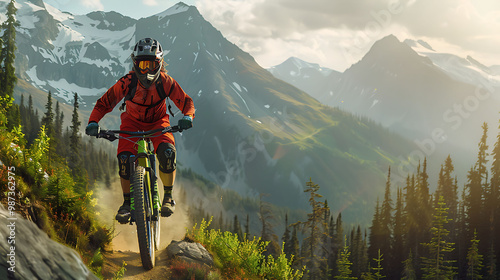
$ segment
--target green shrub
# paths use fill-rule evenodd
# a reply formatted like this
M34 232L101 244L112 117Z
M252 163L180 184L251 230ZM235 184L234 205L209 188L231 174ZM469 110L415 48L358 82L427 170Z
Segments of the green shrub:
M291 260L288 260L283 252L276 259L271 256L265 258L264 253L269 242L262 242L260 238L255 238L249 241L245 236L241 242L236 234L229 232L221 232L220 230L208 229L212 219L209 221L202 220L199 229L196 224L191 231L188 232L188 237L200 243L212 253L216 264L220 262L219 266L224 276L230 279L239 279L242 275L246 279L256 279L260 278L271 279L301 279L303 275L303 270L299 271L291 268Z

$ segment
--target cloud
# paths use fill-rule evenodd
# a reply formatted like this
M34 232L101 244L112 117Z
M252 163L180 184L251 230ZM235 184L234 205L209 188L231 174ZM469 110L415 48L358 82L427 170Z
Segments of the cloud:
M297 56L307 60L300 54L316 59L324 59L325 61L314 61L326 66L343 65L336 69L348 67L362 57L375 41L391 33L395 35L401 40L408 38L424 38L450 46L455 45L474 54L487 58L489 54L494 55L500 45L500 1L444 0L435 1L427 0L359 0L355 1L343 0L275 0L271 1L257 0L199 0L196 5L204 17L208 20L230 40L246 51L251 53L261 65L271 66L269 60L275 61L279 57L283 61L290 56Z
M81 4L86 8L87 8L91 10L98 11L102 11L104 10L104 6L101 2L101 0L81 0Z
M142 0L142 3L147 6L157 6L158 4L159 3L155 0Z

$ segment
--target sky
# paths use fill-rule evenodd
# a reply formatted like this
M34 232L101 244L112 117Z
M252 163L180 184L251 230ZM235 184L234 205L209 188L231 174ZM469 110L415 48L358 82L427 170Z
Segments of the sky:
M196 6L204 18L220 31L230 41L252 55L261 66L267 68L281 63L292 56L339 71L343 71L361 59L376 41L390 34L394 34L401 41L406 39L423 40L430 44L436 51L456 54L464 57L469 55L487 66L500 65L500 1L492 0L316 0L183 0L186 4ZM43 0L47 3L61 10L76 14L85 14L92 11L115 11L134 18L147 17L163 11L176 4L179 1L165 0Z

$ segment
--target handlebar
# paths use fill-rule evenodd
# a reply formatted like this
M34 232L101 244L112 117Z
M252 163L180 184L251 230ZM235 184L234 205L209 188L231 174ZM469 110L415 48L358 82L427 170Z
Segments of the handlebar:
M162 128L146 131L134 131L112 130L100 130L100 131L96 137L97 138L103 138L112 142L113 141L119 138L119 134L127 134L136 137L140 138L141 137L148 137L159 132L162 134L169 132L173 133L174 132L180 132L184 131L178 127L180 126L167 126L169 127Z

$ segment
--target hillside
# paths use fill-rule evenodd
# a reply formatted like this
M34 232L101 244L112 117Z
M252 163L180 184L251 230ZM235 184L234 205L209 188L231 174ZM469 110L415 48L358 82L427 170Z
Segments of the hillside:
M346 220L367 222L372 213L373 197L381 196L388 165L398 165L401 156L414 149L413 144L366 119L357 117L338 109L328 108L301 90L276 78L257 64L252 57L230 42L203 17L195 7L180 3L159 14L136 20L113 13L93 13L86 15L73 15L59 11L40 2L33 3L20 0L20 15L28 15L31 11L41 20L47 21L41 31L28 23L28 16L19 16L21 24L18 37L21 43L16 61L18 76L44 91L50 90L58 99L70 102L73 92L78 92L81 99L81 116L88 115L96 99L130 68L130 51L138 38L151 37L159 39L165 49L169 72L193 98L197 109L194 128L176 137L180 164L190 168L225 188L236 190L242 194L257 197L259 193L268 193L270 201L281 206L305 208L307 204L301 193L309 177L322 186L322 193L336 211L344 211ZM100 125L105 128L117 128L118 108L103 120Z

